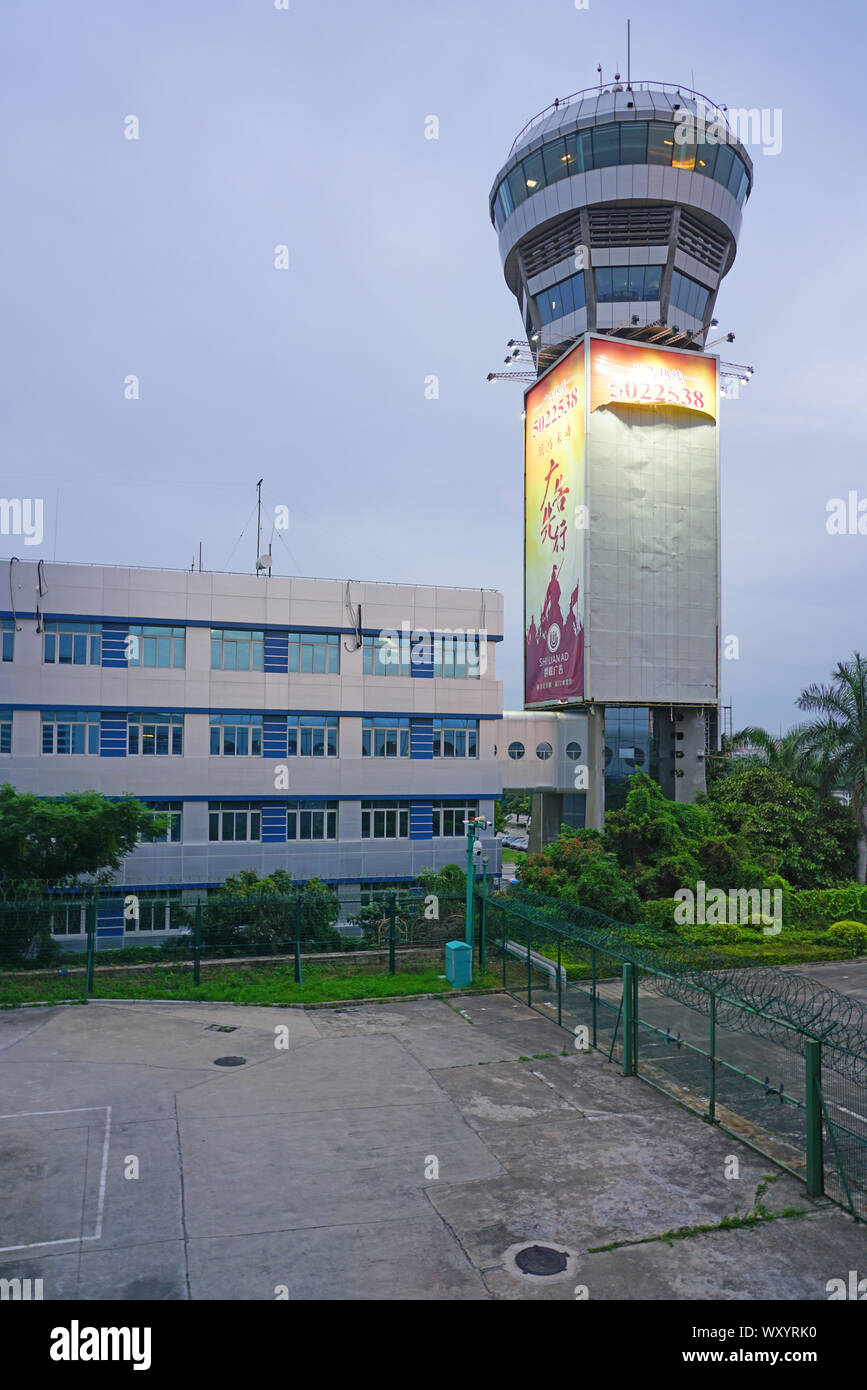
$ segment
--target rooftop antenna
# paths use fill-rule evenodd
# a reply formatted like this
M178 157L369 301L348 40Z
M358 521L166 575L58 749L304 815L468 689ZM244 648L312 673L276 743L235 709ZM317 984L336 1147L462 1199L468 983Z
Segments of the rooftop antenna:
M261 477L257 484L258 501L257 520L257 555L256 572L258 573L261 567L259 563L261 556L261 488L263 480Z
M631 90L631 21L629 18L627 21L627 90Z
M603 84L602 71L602 67L601 63L597 65L597 71L599 75L599 79L600 79L599 83L600 89Z

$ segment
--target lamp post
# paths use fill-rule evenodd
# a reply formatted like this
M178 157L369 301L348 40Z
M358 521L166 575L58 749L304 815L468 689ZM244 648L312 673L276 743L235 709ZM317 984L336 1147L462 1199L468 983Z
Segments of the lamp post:
M478 832L488 824L482 816L466 820L467 834L466 906L466 921L465 940L472 950L473 944L473 894L474 872L474 848Z

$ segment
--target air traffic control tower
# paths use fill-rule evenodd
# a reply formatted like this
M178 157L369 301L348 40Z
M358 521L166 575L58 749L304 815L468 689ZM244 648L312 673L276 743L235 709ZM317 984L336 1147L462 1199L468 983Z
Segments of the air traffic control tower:
M601 826L605 806L620 805L629 776L641 766L676 800L691 801L705 786L706 755L717 748L720 704L719 361L707 341L720 285L734 261L754 166L722 108L686 88L654 82L622 82L615 81L557 101L522 128L491 188L490 203L506 283L518 302L525 336L510 343L509 371L493 375L524 378L525 392L525 710L588 713L587 747L574 786L533 805L536 844L558 833L560 822Z
M558 101L530 121L517 136L490 193L490 214L498 234L505 281L516 299L539 374L586 330L681 348L703 348L721 281L734 263L744 206L752 186L753 162L728 125L725 109L684 88L649 82L621 84L619 80Z

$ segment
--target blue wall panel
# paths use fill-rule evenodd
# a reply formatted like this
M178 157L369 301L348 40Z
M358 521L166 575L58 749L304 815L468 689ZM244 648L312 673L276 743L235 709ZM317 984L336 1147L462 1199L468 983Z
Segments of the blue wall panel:
M128 664L126 652L126 645L129 634L128 627L112 626L103 626L102 635L102 654L101 665L105 668L126 668Z
M416 759L432 759L433 755L432 749L433 741L433 723L432 718L425 718L419 719L413 718L410 725L411 737L411 758Z
M410 808L410 840L432 839L432 801L412 801Z
M288 673L288 631L278 631L274 632L266 630L264 641L264 672L269 673Z
M286 842L286 807L285 802L269 802L262 805L262 843Z
M263 718L263 757L272 758L282 761L287 758L287 725L285 720Z
M127 753L127 723L126 716L113 713L102 712L100 718L100 757L125 757Z

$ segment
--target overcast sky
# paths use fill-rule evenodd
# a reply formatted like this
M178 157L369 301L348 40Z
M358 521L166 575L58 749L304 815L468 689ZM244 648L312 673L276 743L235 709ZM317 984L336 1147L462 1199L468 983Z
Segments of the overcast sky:
M521 707L522 439L520 386L485 383L521 323L503 280L486 195L518 129L540 108L625 66L625 17L632 16L632 76L692 85L718 103L782 111L782 152L772 157L752 148L756 173L737 258L716 302L721 330L738 334L725 356L755 366L754 382L722 408L723 633L739 637L739 660L724 662L724 700L734 702L734 725L794 723L796 693L866 642L867 536L827 534L826 501L867 490L860 415L867 391L859 312L866 274L861 78L848 64L864 52L864 12L851 5L741 1L686 9L630 0L557 0L420 3L290 0L287 12L270 0L6 1L2 18L3 272L0 495L45 498L45 540L40 548L0 537L0 551L52 558L63 560L188 568L203 541L205 568L252 569L256 516L236 547L263 475L267 541L274 506L289 505L292 525L274 544L276 573L494 587L506 595L506 642L497 650L506 706ZM123 398L127 375L140 377L140 400ZM289 270L274 269L276 245L289 247ZM425 377L439 377L439 400L425 400ZM425 140L425 119L438 117L439 140ZM124 138L125 118L138 117L139 139Z

